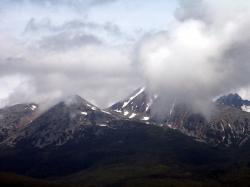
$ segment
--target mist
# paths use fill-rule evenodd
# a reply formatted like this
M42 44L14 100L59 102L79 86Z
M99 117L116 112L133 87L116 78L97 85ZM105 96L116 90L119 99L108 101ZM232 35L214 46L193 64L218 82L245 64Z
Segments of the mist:
M250 54L250 35L248 31L250 27L250 3L246 1L223 0L219 1L204 0L172 1L166 6L161 0L158 5L152 2L154 6L150 3L138 0L136 4L138 8L132 10L133 4L126 1L113 0L101 1L45 1L41 2L36 0L22 1L5 0L1 3L0 16L0 84L0 106L26 102L51 103L56 99L78 94L92 103L104 108L125 97L142 85L146 85L150 92L158 94L162 100L156 110L160 111L171 108L174 101L185 103L189 105L198 112L207 113L211 110L211 101L217 96L231 92L240 92L244 98L249 98L250 68L249 58ZM143 18L151 11L151 17ZM126 17L129 8L131 15ZM131 21L131 16L135 18Z
M89 12L96 8L110 5L108 4L117 2L112 0L100 1L93 0L87 1L38 1L34 0L20 1L13 1L9 0L0 3L1 8L0 29L1 34L0 41L0 107L13 104L29 102L44 103L51 103L71 95L78 94L87 100L101 107L106 107L128 94L142 84L142 77L138 72L139 70L132 60L131 46L127 40L127 35L114 23L107 22L99 23L91 20L88 16Z
M245 1L218 1L198 0L196 1L180 1L180 5L175 12L176 20L172 23L168 30L159 32L148 37L142 42L138 57L143 67L145 79L151 91L160 94L163 101L157 110L161 111L164 107L168 110L174 100L188 104L197 112L201 112L206 115L211 109L211 102L216 96L230 92L234 92L249 87L250 79L250 65L249 61L250 57L250 48L249 41L250 37L249 30L250 22L249 18L250 8L250 3Z

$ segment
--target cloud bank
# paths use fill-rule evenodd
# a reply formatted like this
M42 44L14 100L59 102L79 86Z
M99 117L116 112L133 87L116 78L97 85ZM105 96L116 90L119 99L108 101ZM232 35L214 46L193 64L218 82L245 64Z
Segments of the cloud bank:
M250 41L249 29L250 25L250 3L243 0L236 1L228 0L215 1L207 0L181 0L174 15L175 19L169 24L159 29L139 31L126 32L112 20L119 20L117 16L110 11L111 22L104 21L105 14L99 14L100 22L91 21L89 11L93 15L95 11L103 12L107 6L119 2L119 8L126 8L126 1L104 0L80 0L76 1L62 0L47 0L43 1L33 0L5 0L0 2L0 94L1 106L23 102L47 102L54 98L62 97L76 93L101 107L106 107L126 96L132 91L146 82L151 92L156 92L164 99L158 109L164 110L172 105L174 100L191 104L195 110L206 113L210 108L209 103L215 97L227 92L240 90L245 96L249 93L246 89L250 82ZM149 11L149 3L144 10L142 6L138 7L138 11L142 13ZM126 25L133 20L128 20L124 14L120 20ZM142 20L141 26L148 27L147 20ZM167 19L161 12L156 18ZM162 11L163 1L155 1L160 4ZM166 21L157 22L158 27ZM119 9L115 10L113 5L114 12L119 13ZM154 5L156 15L158 10ZM140 15L134 19L139 18L144 18ZM144 1L137 4L143 5ZM113 10L111 5L108 10Z
M152 91L157 92L162 95L165 101L160 109L170 105L175 98L178 101L187 103L192 105L195 110L205 113L209 111L209 104L212 99L218 95L250 86L250 47L249 43L250 35L249 31L250 25L250 3L246 1L227 1L195 0L193 1L180 1L180 6L176 11L176 20L167 31L160 32L150 36L142 42L139 54L139 59L142 64L145 71L145 77Z
M122 32L119 27L112 23L106 22L101 24L90 21L87 17L87 13L91 8L115 2L114 0L60 1L48 0L44 1L30 0L17 1L6 0L0 3L2 8L0 12L0 23L6 27L0 27L0 80L3 84L0 87L0 106L23 102L50 102L54 99L63 97L74 94L78 94L101 107L106 107L115 101L123 97L142 83L141 75L138 76L138 70L131 59L131 48L127 44L121 45L117 41L127 41L127 35Z

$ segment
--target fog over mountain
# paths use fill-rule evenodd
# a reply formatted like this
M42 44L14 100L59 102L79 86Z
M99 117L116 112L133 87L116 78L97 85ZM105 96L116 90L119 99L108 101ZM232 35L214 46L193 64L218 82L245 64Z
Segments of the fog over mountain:
M190 102L195 109L207 111L208 103L215 97L223 93L249 86L250 80L249 78L250 68L249 42L250 36L248 32L250 24L249 18L250 8L249 2L243 1L238 2L232 1L192 1L192 3L185 1L181 1L180 6L176 11L176 17L177 19L167 31L152 35L142 43L139 58L143 65L145 72L145 76L151 88L160 93L172 102L174 97L178 101Z
M75 0L0 0L0 186L13 186L100 187L165 187L169 186L224 187L250 187L250 181L250 5L250 1L243 0Z
M241 90L244 97L249 98L248 89L250 81L249 44L250 35L248 31L250 24L249 16L250 12L250 3L246 1L211 1L207 0L177 1L172 1L166 4L161 1L156 5L152 2L120 0L56 1L45 0L47 1L26 0L20 1L6 0L0 2L0 88L1 92L0 96L1 106L23 102L36 102L41 103L76 93L101 107L106 107L126 96L135 89L143 85L147 86L149 90L162 96L164 106L176 100L190 103L195 109L205 113L209 111L209 102L216 96L233 91ZM129 22L134 18L133 24ZM126 14L130 9L130 15Z

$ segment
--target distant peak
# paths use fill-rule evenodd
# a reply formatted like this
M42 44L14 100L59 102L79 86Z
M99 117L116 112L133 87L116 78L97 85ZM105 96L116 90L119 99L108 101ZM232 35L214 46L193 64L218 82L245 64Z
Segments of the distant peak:
M231 93L225 96L226 97L238 99L242 99L240 95L236 93Z
M86 100L85 100L80 96L76 94L72 95L70 95L64 98L63 100L65 104L69 105L83 103L83 102L86 103Z
M235 93L231 93L227 95L225 95L223 96L216 100L218 101L215 102L222 104L238 108L242 108L240 107L244 104L245 100L243 100L239 94Z

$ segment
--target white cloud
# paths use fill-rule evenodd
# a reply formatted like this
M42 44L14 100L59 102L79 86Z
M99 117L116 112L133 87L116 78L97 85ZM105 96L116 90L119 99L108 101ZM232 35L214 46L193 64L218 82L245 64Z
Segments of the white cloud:
M249 53L250 47L249 43L250 35L248 31L250 24L249 16L250 10L250 3L240 2L242 3L230 1L212 1L204 0L202 1L192 1L193 3L186 1L182 1L181 7L177 12L177 20L168 31L158 33L145 39L141 46L140 55L140 60L145 70L145 76L153 90L162 94L169 103L174 98L180 101L187 102L193 105L194 108L206 112L208 109L207 105L217 95L249 86L250 82L249 76L250 72Z
M0 20L0 24L5 26L0 28L0 80L12 77L13 81L5 81L10 88L0 85L0 88L4 93L2 97L7 99L3 102L10 104L20 102L43 102L49 99L74 94L78 94L98 105L102 107L106 107L115 101L120 99L141 84L141 77L131 59L132 53L131 49L133 44L126 44L126 35L115 24L107 22L97 23L89 21L87 17L88 12L91 8L113 2L113 0L99 1L100 0L78 1L52 1L48 0L44 1L29 0L17 1L6 0L1 2ZM114 42L119 40L123 42Z

